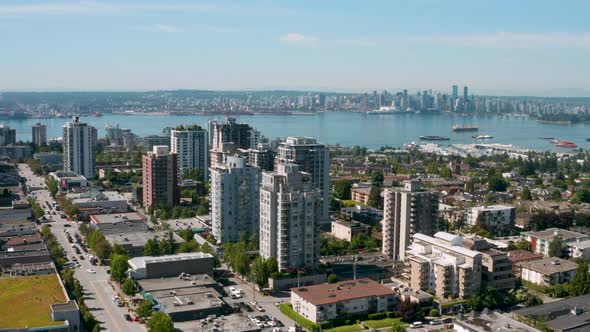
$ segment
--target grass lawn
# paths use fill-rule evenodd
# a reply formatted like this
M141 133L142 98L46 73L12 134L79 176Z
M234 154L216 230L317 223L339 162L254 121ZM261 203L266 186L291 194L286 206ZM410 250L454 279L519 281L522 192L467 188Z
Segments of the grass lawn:
M322 331L329 332L351 332L364 331L365 329L359 325L357 324L353 324L355 325L350 325L342 326L331 329L326 329Z
M66 302L66 297L57 278L57 274L44 275L4 278L0 278L0 306L5 313L0 315L0 329L30 328L63 324L61 321L57 322L53 321L50 314L51 310L50 305L53 304Z
M344 207L352 207L356 205L361 205L363 206L366 205L361 202L356 201L352 200L342 200Z
M385 319L377 320L367 320L364 322L372 328L378 328L389 327L393 325L393 323L401 320L398 318L383 318Z

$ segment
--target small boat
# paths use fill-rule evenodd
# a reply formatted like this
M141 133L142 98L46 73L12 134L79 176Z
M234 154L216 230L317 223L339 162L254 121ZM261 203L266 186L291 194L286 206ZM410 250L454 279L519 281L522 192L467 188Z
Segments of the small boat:
M489 135L476 135L472 136L472 138L480 139L484 140L482 139L490 139L494 138L493 136Z
M553 144L558 147L569 148L575 148L578 146L573 142L565 140L553 140L552 143Z
M449 140L451 139L447 137L438 136L434 136L429 135L425 136L419 136L420 140L436 141Z
M549 140L553 140L556 138L552 137L540 137L540 139Z

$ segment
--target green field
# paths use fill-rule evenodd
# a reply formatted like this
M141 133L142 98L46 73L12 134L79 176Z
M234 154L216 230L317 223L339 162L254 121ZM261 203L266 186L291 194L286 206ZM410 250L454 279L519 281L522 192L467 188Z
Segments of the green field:
M51 304L66 303L66 297L55 273L50 275L43 275L7 278L0 278L0 306L4 312L0 317L0 329L50 326L64 324L60 321L56 322L51 319Z
M394 322L398 322L401 320L398 318L383 318L385 319L377 320L367 320L364 322L372 328L379 328L388 327L392 326Z

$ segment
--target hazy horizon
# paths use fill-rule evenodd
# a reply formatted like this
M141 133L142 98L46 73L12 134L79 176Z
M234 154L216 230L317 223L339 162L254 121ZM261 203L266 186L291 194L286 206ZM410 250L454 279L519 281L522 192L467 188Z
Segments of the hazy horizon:
M590 2L575 0L562 2L558 5L551 1L496 1L489 3L462 0L450 2L432 0L410 1L340 1L336 2L288 1L280 3L265 1L240 2L232 1L84 1L11 0L0 3L0 40L5 46L0 54L0 91L31 92L103 91L108 92L170 90L254 91L271 90L343 92L396 91L403 89L414 91L429 89L449 92L453 84L468 86L472 93L481 95L579 97L590 97L590 78L582 73L590 72L590 30L586 15L590 8Z

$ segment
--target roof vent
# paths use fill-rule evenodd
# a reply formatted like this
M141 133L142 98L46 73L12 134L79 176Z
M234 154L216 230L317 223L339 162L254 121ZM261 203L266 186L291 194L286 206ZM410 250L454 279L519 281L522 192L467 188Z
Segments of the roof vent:
M333 298L337 296L336 294L329 294L328 297Z
M307 291L307 288L300 288L297 290L303 292Z
M556 260L555 260L550 263L553 265L560 265L560 261Z

